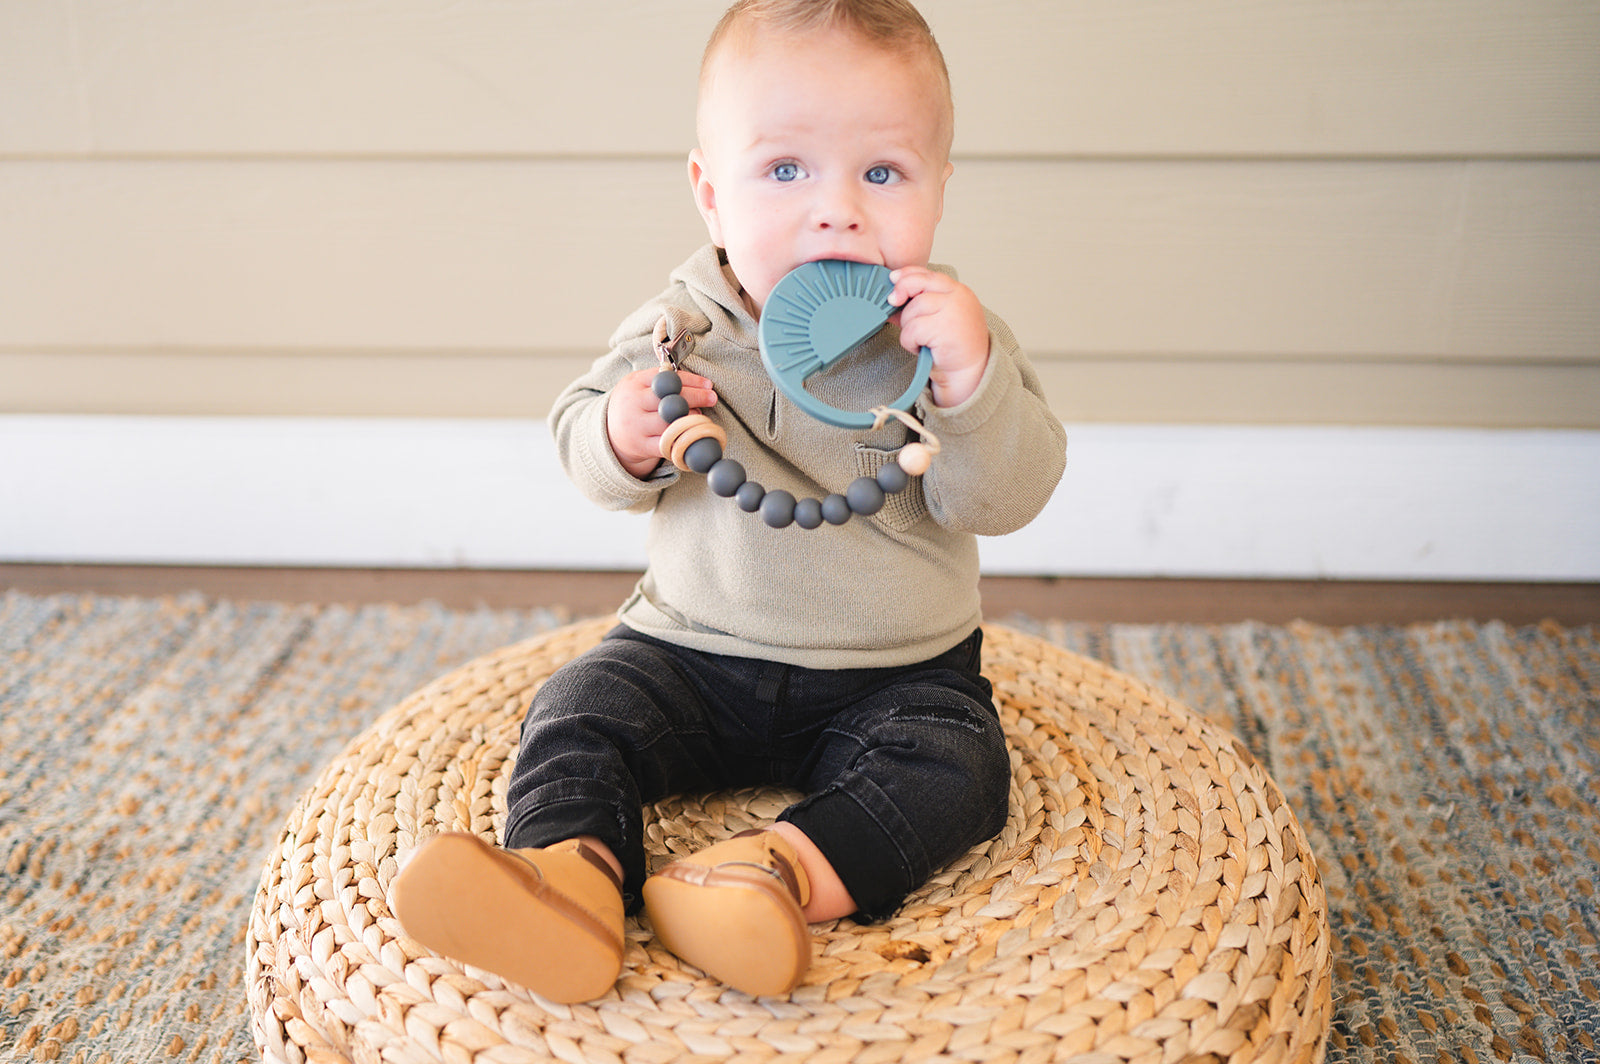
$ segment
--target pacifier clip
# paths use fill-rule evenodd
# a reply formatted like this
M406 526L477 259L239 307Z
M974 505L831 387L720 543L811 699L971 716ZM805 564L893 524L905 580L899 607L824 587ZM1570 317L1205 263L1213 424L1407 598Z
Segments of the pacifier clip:
M894 462L883 465L874 476L860 476L839 493L798 499L785 489L770 490L747 478L744 465L724 455L727 435L709 416L693 411L681 394L682 384L673 355L688 330L667 337L666 318L656 329L655 348L661 367L651 383L660 415L668 426L660 445L661 456L683 471L707 475L709 489L777 529L794 524L806 529L845 524L853 515L871 516L883 509L887 496L904 490L912 477L924 474L940 449L939 440L908 411L930 378L931 352L922 347L914 380L894 404L876 406L865 412L845 411L821 402L804 389L804 380L838 361L885 324L895 308L886 299L892 287L885 267L825 259L800 266L780 280L768 298L758 331L763 362L776 386L800 408L820 420L843 427L880 429L892 418L902 421L922 438L902 447Z

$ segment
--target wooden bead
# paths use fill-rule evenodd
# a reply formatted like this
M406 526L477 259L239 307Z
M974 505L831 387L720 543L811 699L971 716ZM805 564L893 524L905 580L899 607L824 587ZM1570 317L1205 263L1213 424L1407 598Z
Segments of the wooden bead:
M660 452L663 459L671 460L673 448L678 439L698 425L711 425L710 418L702 414L690 414L672 421L662 435L660 443Z
M680 434L674 440L669 459L680 471L691 472L685 457L688 447L698 439L692 428Z
M708 438L715 440L720 448L726 446L726 432L704 415L690 415L672 424L662 438L665 455L676 467L685 472L693 472L684 457L688 448L697 441ZM681 423L687 423L681 431L673 432Z
M924 474L931 465L932 455L927 446L918 442L913 442L905 445L900 452L897 463L909 476L918 476Z

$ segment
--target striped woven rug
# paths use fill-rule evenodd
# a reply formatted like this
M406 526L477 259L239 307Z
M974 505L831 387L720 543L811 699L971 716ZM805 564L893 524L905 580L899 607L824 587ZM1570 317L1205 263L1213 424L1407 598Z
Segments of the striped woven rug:
M255 1061L243 986L243 935L263 859L289 809L320 766L377 714L431 677L480 654L569 620L556 610L459 612L427 607L347 607L8 593L0 598L0 1061ZM1600 1061L1600 629L1446 623L1405 627L1101 625L1002 617L1002 621L1144 678L1232 729L1283 787L1322 866L1336 957L1330 1061Z

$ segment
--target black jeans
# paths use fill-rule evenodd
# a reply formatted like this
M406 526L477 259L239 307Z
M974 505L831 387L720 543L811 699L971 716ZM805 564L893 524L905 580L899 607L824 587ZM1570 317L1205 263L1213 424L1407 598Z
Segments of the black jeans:
M510 785L504 844L509 848L543 846L579 835L597 835L623 863L627 905L635 909L645 876L642 805L672 795L776 783L806 794L782 814L818 845L856 901L860 920L883 919L936 870L1001 830L1008 814L1009 756L987 681L979 672L981 629L938 657L904 668L815 670L688 650L618 626L596 647L556 671L536 694L526 719Z

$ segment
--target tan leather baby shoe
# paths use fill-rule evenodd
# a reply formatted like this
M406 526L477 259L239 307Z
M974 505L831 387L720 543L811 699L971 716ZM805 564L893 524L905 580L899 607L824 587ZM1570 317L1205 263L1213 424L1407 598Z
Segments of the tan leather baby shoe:
M646 908L657 936L670 951L718 979L753 996L786 994L798 984L811 959L811 938L802 909L809 898L809 885L794 848L779 834L769 830L743 833L670 865L646 881L643 891Z
M503 850L467 833L447 833L431 837L413 852L391 884L389 902L407 934L434 951L509 979L557 1003L576 1003L601 997L620 975L624 945L622 896L616 875L602 857L574 839L542 849Z

